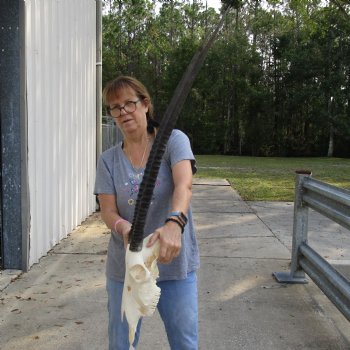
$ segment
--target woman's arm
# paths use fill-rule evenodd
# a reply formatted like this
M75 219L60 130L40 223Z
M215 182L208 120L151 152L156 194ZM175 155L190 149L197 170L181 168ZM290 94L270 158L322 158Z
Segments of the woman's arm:
M182 160L174 165L172 168L173 179L174 183L174 190L172 200L172 211L180 211L187 215L192 195L192 169L190 160ZM181 228L176 222L168 221L165 225L159 228L155 231L148 244L150 247L159 237L160 244L160 248L158 260L161 263L170 263L174 258L180 254L181 246Z
M99 194L98 197L100 205L101 213L101 217L107 226L109 228L115 231L123 236L124 241L124 245L127 245L128 241L128 236L131 228L131 224L120 216L116 204L116 199L115 195L107 194Z

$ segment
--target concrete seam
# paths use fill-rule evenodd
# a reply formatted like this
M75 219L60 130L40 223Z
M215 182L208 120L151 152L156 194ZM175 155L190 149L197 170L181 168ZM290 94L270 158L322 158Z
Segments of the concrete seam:
M225 236L207 237L197 237L199 241L200 240L215 240L221 238L219 239L226 238L238 239L253 238L258 238L267 237L265 238L271 237L275 237L272 235L256 236L252 236L248 235L246 236L238 236L234 237L230 236Z
M249 203L246 202L247 205L257 217L263 224L272 234L283 246L287 248L288 251L290 251L290 250L286 244L284 244L284 243L281 239L277 237L270 227L266 224L258 214L249 204Z
M260 257L244 256L226 256L204 255L200 255L200 258L211 258L230 259L244 259L259 260L263 260L282 261L288 261L291 259L287 258L270 258L264 257L258 258Z

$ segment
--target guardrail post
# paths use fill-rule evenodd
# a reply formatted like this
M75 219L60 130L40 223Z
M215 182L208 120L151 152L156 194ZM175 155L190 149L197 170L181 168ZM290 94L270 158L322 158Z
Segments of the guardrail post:
M308 206L303 205L303 184L306 178L311 177L311 171L303 170L296 170L295 190L294 209L293 232L291 263L291 268L290 272L274 272L273 274L277 281L281 283L309 283L304 272L299 264L299 256L300 254L299 249L302 243L307 243L308 219Z

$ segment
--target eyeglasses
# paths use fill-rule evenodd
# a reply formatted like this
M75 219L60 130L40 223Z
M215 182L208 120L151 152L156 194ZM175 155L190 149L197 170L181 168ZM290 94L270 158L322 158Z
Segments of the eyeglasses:
M129 114L135 112L136 108L136 104L141 100L139 99L136 101L127 101L124 106L118 107L120 106L115 106L111 108L112 107L107 106L107 108L106 108L109 115L114 118L118 118L121 117L121 111L124 110L125 114L123 115Z

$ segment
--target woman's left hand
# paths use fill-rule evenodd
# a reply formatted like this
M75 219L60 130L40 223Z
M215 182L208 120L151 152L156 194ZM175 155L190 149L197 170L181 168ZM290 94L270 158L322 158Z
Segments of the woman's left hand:
M175 223L170 221L163 226L157 229L152 235L147 245L147 248L151 246L159 239L160 246L159 253L158 261L163 264L168 264L176 257L180 254L181 248L181 236L182 236L180 227Z
M158 260L160 263L167 264L180 254L181 246L182 231L180 226L178 223L171 221L167 221L165 225L155 230L147 245L148 247L152 246L159 238L160 247ZM183 213L187 213L192 194L192 171L191 162L188 160L183 160L176 163L172 168L172 173L174 184L174 188L172 200L172 211L182 211Z

